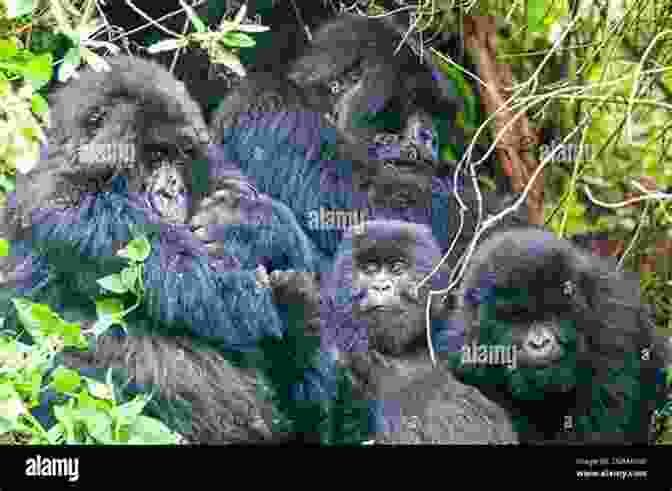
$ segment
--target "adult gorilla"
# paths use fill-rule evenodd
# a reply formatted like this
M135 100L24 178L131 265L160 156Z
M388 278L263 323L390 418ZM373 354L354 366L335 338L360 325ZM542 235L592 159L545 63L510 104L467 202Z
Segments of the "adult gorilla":
M110 59L111 71L99 73L90 70L51 96L52 116L47 153L32 171L17 178L17 188L0 220L3 236L11 240L12 255L3 259L2 309L9 329L19 331L19 322L9 298L21 296L50 306L67 320L89 326L97 318L94 300L103 293L95 280L120 271L127 263L115 253L140 231L150 237L151 253L144 263L145 302L127 317L129 335L120 339L110 334L98 339L89 353L65 352L64 364L92 371L113 367L124 368L133 384L157 390L165 403L157 409L158 415L194 442L256 441L269 438L270 419L257 395L258 380L223 358L223 353L253 351L270 338L271 356L293 358L278 347L289 325L274 303L272 289L259 287L258 265L274 268L318 269L319 259L287 207L257 193L237 171L208 150L208 131L198 108L179 81L154 63L126 57ZM188 224L191 218L203 217L199 205L204 197L230 203L228 224L217 257L191 230L200 231L200 224ZM299 365L277 392L300 394L296 398L314 396L319 385L303 384L303 375L318 376ZM48 416L45 406L37 414Z

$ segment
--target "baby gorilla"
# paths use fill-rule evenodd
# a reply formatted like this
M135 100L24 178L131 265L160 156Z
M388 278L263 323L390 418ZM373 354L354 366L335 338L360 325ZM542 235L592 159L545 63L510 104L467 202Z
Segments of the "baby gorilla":
M92 376L99 370L123 367L134 386L157 391L162 404L155 408L159 417L193 442L222 443L266 440L271 420L260 423L265 402L258 399L257 382L224 357L223 353L255 351L261 339L282 339L287 326L275 304L272 290L259 287L257 264L310 270L316 267L307 239L285 207L257 194L235 168L223 161L209 144L208 130L196 104L171 74L154 63L127 57L110 58L111 72L83 71L78 79L50 95L52 125L46 154L30 173L17 175L17 189L0 217L3 236L11 241L12 254L2 259L3 282L0 289L0 305L7 330L23 332L10 298L21 297L48 305L70 322L79 322L86 329L97 320L96 302L104 292L95 280L121 271L128 263L116 253L138 233L145 233L152 249L143 264L144 302L125 317L127 334L120 339L111 332L92 340L92 352L64 352L62 362ZM225 232L219 256L213 257L205 244L190 229L189 220L200 213L202 198L221 199L223 194L246 205L227 213L250 221ZM47 405L35 411L48 424ZM298 375L290 383L302 384Z
M326 278L320 311L320 331L323 350L335 355L339 365L350 372L356 395L369 402L373 418L373 438L382 443L514 443L515 438L505 412L482 396L478 390L462 385L445 368L434 368L428 354L428 339L425 333L425 309L428 285L417 289L416 285L440 259L440 250L428 227L407 222L375 220L349 231L343 240L332 273ZM438 302L430 308L431 326L431 343L436 351L445 353L456 352L462 347L463 333L449 329L441 306ZM430 283L433 288L439 288L446 279L439 273Z
M464 278L452 324L467 329L467 342L461 354L449 356L460 380L479 388L488 397L507 409L522 443L609 443L632 444L650 442L650 419L663 389L657 382L664 364L663 344L655 335L645 308L641 303L638 280L628 278L597 257L593 257L547 231L534 228L518 228L495 234L484 242L475 254ZM505 364L504 353L511 355Z

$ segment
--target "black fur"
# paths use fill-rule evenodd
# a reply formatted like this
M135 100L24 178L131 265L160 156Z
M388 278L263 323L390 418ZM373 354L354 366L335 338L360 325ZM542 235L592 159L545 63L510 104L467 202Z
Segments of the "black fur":
M404 51L398 56L393 55L394 42L400 35L389 23L352 16L343 16L328 23L315 32L313 44L283 71L254 72L229 95L214 116L212 126L216 142L221 143L224 157L239 164L243 173L252 179L259 190L288 205L305 231L325 255L333 257L346 226L328 227L320 222L324 211L343 213L367 219L388 218L428 224L444 250L449 246L457 228L458 206L452 194L452 182L435 177L439 163L440 135L458 136L452 125L455 114L455 101L437 72L417 61L412 53ZM475 198L469 186L459 189L470 208L465 229L468 233L472 228ZM331 82L338 82L341 88L332 94L329 89Z
M468 330L463 354L451 355L458 375L464 382L475 385L488 397L506 408L522 443L595 443L642 444L651 441L650 420L663 389L660 374L665 362L663 343L656 337L647 309L640 301L639 281L613 269L613 264L581 250L547 231L533 228L516 228L494 235L483 243L477 251L464 278L453 323ZM507 366L500 360L486 360L485 347L515 347L515 360ZM462 358L469 348L472 354L481 350L480 358Z
M371 437L380 443L405 443L482 444L515 443L516 439L505 412L495 404L485 399L479 391L461 384L445 368L433 366L429 356L424 314L426 295L424 287L417 295L407 288L428 273L440 257L438 246L427 227L396 221L366 221L361 229L349 232L343 240L332 273L327 277L324 289L320 322L323 350L336 354L339 365L350 371L357 395L370 403L375 424ZM444 354L459 350L463 343L463 333L447 325L443 308L438 304L431 307L432 341L435 350ZM408 273L400 265L391 270L393 274L385 275L385 264L408 264ZM440 273L431 284L434 289L446 286Z
M222 353L255 351L264 339L282 339L288 326L274 303L272 290L260 284L257 265L314 269L317 259L288 209L253 190L236 168L220 159L209 145L208 131L198 108L181 84L156 64L127 57L109 59L112 70L106 73L87 72L51 96L52 117L47 154L29 174L17 176L17 189L0 221L5 236L11 239L12 255L3 261L3 306L8 328L18 330L18 319L8 299L19 295L50 306L67 320L89 326L96 317L94 300L104 293L95 280L119 271L126 262L114 254L132 238L131 229L148 234L152 250L144 265L145 303L127 316L129 336L119 341L110 334L99 339L92 354L63 353L64 364L91 369L124 366L131 382L148 390L156 389L165 404L157 410L159 416L194 442L223 443L264 439L268 433L258 422L266 403L254 396L256 383L223 358ZM239 218L217 237L226 243L217 256L208 255L209 247L193 234L205 235L200 224L189 224L189 219L200 217L202 197L219 198L224 193L234 203L226 215ZM197 341L213 343L217 348L203 348ZM301 387L300 376L289 381Z

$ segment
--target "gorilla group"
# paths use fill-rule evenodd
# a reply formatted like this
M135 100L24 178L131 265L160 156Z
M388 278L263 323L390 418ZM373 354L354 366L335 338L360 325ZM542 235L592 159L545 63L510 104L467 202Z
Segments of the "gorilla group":
M398 444L448 443L453 444L499 444L516 443L517 439L505 411L487 399L476 389L460 383L442 366L434 367L428 353L430 343L435 351L445 356L458 352L463 344L463 331L448 328L446 307L436 300L430 307L430 334L425 333L425 308L428 290L446 287L441 274L433 277L430 284L416 292L416 285L441 258L441 250L426 226L404 222L379 220L366 222L348 233L341 244L332 270L325 279L322 290L323 298L320 306L319 323L323 350L334 354L339 367L344 367L352 377L355 395L365 401L369 401L372 419L371 436L377 443Z
M341 16L316 31L312 42L284 67L253 71L224 99L209 128L184 86L158 65L126 56L110 59L111 72L87 72L51 96L52 119L47 152L34 170L17 178L17 189L1 219L3 236L11 239L12 255L3 262L2 306L8 328L20 329L9 299L18 296L49 305L67 320L89 326L96 320L97 279L120 270L126 263L115 253L139 231L150 237L151 254L144 263L145 302L128 316L128 333L115 328L94 341L89 352L64 351L59 362L99 378L109 367L125 371L125 392L157 391L148 410L195 443L354 441L332 422L350 410L361 435L382 443L643 442L655 399L655 375L663 365L662 349L649 328L636 289L598 260L543 232L521 229L493 233L478 250L468 270L455 313L439 301L430 305L430 329L425 331L426 290L448 286L445 269L419 291L414 287L440 259L458 232L459 210L440 158L440 147L457 134L451 123L457 108L444 79L407 49L392 53L401 36L391 21ZM476 216L473 190L459 189L470 210L447 266L453 266L472 237ZM520 366L472 362L469 352L507 345L519 356ZM56 396L50 392L34 413L48 425L53 421L47 409ZM443 360L435 368L427 353L431 347ZM499 201L486 195L486 211ZM286 419L277 424L278 408Z
M453 135L457 101L450 93L448 84L429 63L420 62L408 46L395 55L394 48L401 38L391 21L344 15L326 24L314 33L312 42L296 60L272 71L253 71L225 99L213 116L212 126L215 142L221 144L224 157L239 164L243 173L253 180L259 190L288 205L307 234L324 254L333 257L346 227L334 223L333 216L348 217L348 224L360 223L361 217L397 219L429 225L444 251L449 247L459 225L459 207L452 194L451 181L437 177L442 135ZM465 200L473 204L476 199L465 185ZM474 207L470 207L467 218L473 220Z
M651 421L655 411L666 401L666 390L660 376L670 358L664 341L655 334L647 307L640 302L639 282L614 268L613 264L576 247L541 228L514 227L491 234L477 249L468 267L453 311L432 302L430 332L424 333L426 293L413 288L439 259L439 249L427 227L402 222L371 221L345 235L331 273L325 280L319 316L323 350L335 354L337 365L349 370L357 396L370 402L375 425L371 430L376 443L401 443L648 444L654 442ZM430 343L442 362L432 367L428 354ZM430 286L435 290L445 286L439 274Z

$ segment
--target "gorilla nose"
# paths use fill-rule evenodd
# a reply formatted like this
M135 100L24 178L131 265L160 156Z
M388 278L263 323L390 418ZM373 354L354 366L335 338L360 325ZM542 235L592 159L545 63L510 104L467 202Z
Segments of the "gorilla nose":
M381 293L386 293L392 290L392 285L389 283L383 283L381 284L376 284L371 287L374 291Z
M526 350L533 356L544 356L552 350L552 340L548 333L544 332L538 332L534 333L530 333L525 343Z
M528 344L532 349L536 350L540 350L547 346L550 342L551 341L547 338L543 338L545 337L539 338L534 339L529 339Z

